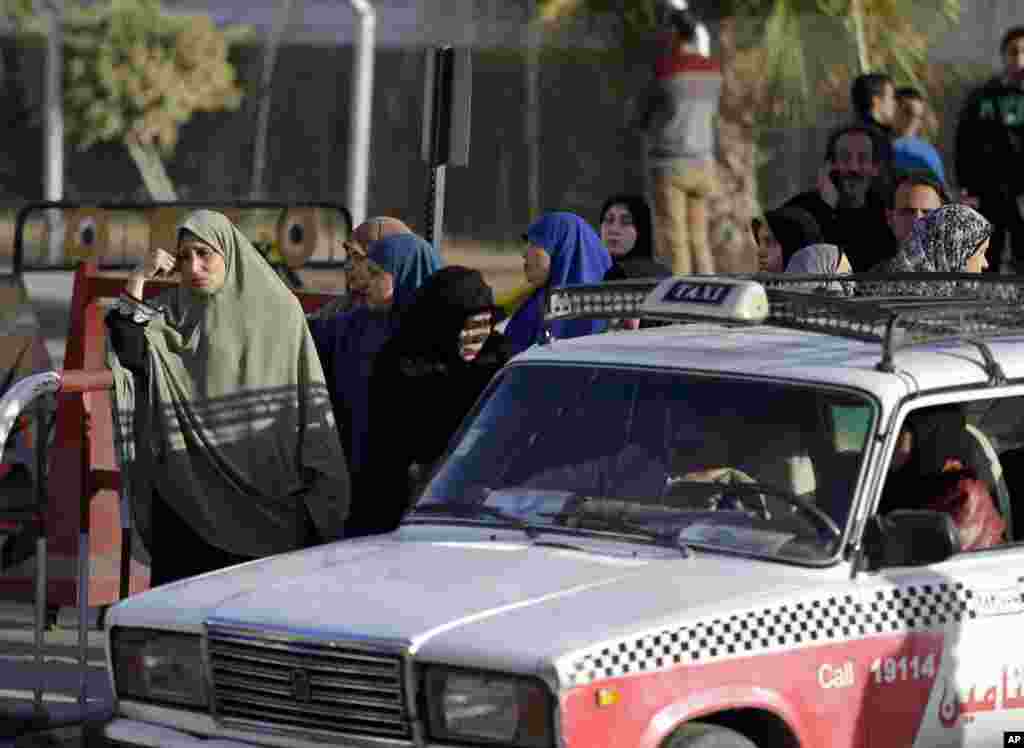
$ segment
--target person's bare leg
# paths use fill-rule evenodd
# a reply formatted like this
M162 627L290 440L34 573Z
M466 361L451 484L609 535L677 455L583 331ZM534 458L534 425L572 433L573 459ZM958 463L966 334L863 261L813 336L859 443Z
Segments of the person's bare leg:
M711 274L715 272L715 265L710 248L708 226L708 202L707 195L702 193L696 194L691 193L688 197L687 204L690 246L693 258L693 266L694 272L702 274Z
M680 177L669 175L656 175L653 180L655 233L657 259L675 274L688 274L692 271L688 225L687 193L682 189Z

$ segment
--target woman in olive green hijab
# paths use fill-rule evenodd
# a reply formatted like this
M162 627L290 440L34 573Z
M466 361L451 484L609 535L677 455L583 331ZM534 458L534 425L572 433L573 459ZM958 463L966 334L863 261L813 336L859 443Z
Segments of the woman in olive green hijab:
M222 214L205 210L192 213L180 227L174 254L156 248L131 278L107 321L110 332L109 363L115 375L115 429L123 472L128 476L134 524L150 555L153 586L239 562L341 537L349 505L349 482L320 362L299 302L240 231ZM144 303L141 297L146 280L179 272L179 284Z

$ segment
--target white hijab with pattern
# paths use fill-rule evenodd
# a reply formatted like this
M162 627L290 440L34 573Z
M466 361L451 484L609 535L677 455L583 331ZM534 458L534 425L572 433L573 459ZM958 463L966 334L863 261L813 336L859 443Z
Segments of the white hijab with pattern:
M910 235L903 242L891 265L892 272L965 272L969 258L976 254L981 244L991 236L993 228L991 223L977 211L966 204L946 204L914 222Z

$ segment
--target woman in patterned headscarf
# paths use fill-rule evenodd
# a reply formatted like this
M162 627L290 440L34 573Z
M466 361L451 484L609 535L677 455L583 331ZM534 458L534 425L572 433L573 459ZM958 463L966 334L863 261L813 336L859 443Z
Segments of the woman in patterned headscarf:
M877 269L884 273L982 273L988 266L986 255L993 228L991 223L977 211L965 204L947 204L918 219L896 255ZM882 284L880 292L886 295L910 295L951 296L956 294L958 281L948 281L928 284L892 282Z
M114 374L115 434L123 472L130 481L133 523L150 555L152 586L341 536L349 504L349 484L320 362L299 301L234 224L222 214L203 210L191 214L179 228L177 247L171 252L156 248L131 278L107 322L110 332L109 364ZM181 282L148 302L142 301L144 284L157 276L178 273Z
M982 273L988 266L985 255L993 228L990 222L974 209L964 204L947 204L917 220L913 226L911 232L887 268L888 272L955 272Z

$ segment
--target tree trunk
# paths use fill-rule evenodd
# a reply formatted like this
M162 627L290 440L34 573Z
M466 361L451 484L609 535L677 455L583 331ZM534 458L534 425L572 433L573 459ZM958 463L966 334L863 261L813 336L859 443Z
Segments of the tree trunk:
M125 144L133 161L138 169L144 185L152 201L171 202L177 201L177 196L175 188L167 173L162 159L157 149L153 146L131 141Z
M709 238L717 272L752 272L757 270L757 251L750 226L753 218L762 212L758 203L756 173L757 168L756 133L748 86L732 64L737 54L734 19L724 18L719 33L723 81L718 128L719 150L717 164L719 188L709 201Z
M870 70L870 64L865 34L863 6L862 0L851 0L850 9L851 22L853 27L858 57L859 71L862 75Z
M272 29L264 48L263 65L258 99L256 125L253 150L253 169L250 188L250 200L261 200L265 195L264 178L266 163L267 138L272 97L272 84L277 55L281 40L289 22L294 0L281 0L277 8Z

